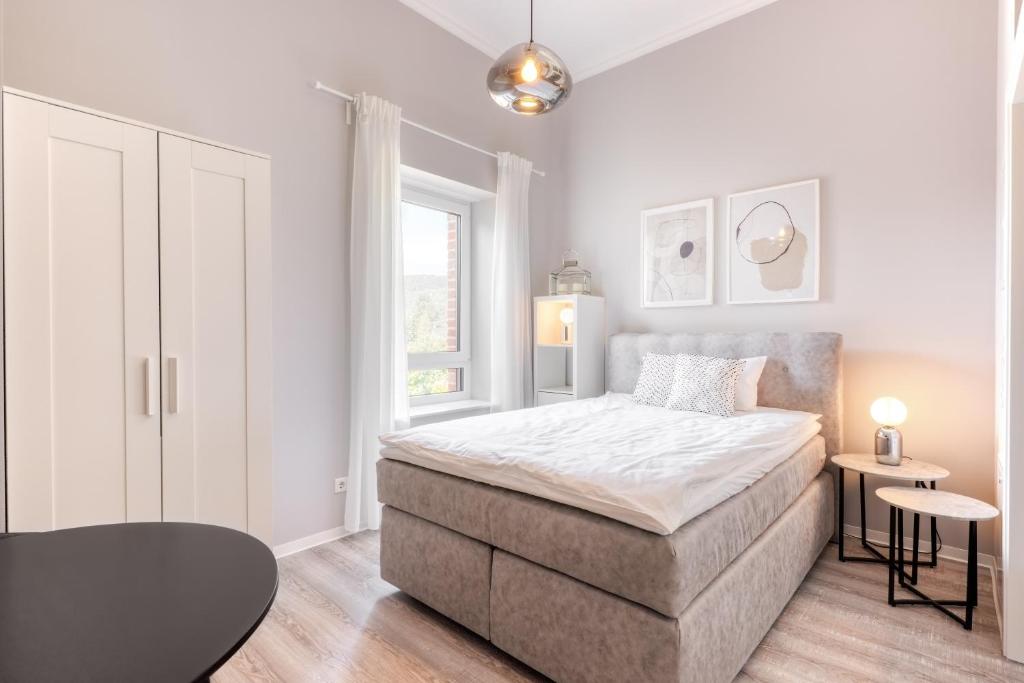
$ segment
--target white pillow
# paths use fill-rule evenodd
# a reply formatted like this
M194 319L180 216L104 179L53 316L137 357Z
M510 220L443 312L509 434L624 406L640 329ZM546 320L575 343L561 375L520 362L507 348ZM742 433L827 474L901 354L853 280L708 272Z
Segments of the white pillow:
M745 365L736 386L735 401L735 411L749 411L757 408L757 392L758 382L766 363L767 356L744 358Z
M727 359L704 356L681 354L676 358L676 362L673 386L665 407L674 410L693 411L728 417L733 415L735 411L736 386L746 363L745 360Z
M648 353L643 356L641 372L636 384L632 397L634 402L641 405L664 407L672 388L674 382L676 355L667 355Z

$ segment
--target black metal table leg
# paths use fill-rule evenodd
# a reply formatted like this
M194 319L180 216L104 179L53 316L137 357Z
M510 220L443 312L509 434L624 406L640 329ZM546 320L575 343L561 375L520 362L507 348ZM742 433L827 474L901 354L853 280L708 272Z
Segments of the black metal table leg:
M937 567L937 522L935 516L931 516L930 530L931 536L931 558L930 567ZM936 489L936 483L933 479L930 484L931 491Z
M839 467L839 523L838 556L840 561L845 562L882 563L888 564L890 560L866 539L866 490L864 473L858 473L858 492L860 515L860 543L863 549L868 552L870 556L852 556L847 554L845 544L845 468ZM901 570L900 585L907 581L916 585L918 576L917 569L919 562L919 558L916 554L911 561L911 571ZM915 542L914 547L918 547L918 538L919 526L915 526ZM902 553L906 552L901 539L899 546ZM923 486L923 482L915 482L915 487L919 484Z
M889 605L894 605L894 569L896 558L895 559L896 527L896 508L890 505L889 524L889 546L888 569L888 601Z
M926 564L918 565L932 568L937 567L938 538L937 529L937 518L934 516L930 516L930 559ZM936 490L936 483L933 479L931 482L919 481L915 482L915 486L924 489L930 488L932 490ZM915 538L917 533L915 530Z
M966 611L964 628L968 630L972 629L973 610L977 605L977 566L978 562L977 551L977 521L970 521L969 529L968 567L967 586Z
M846 561L844 550L845 524L845 479L844 475L845 469L839 466L839 488L838 533L838 557L841 562Z
M897 561L897 566L899 578L899 582L902 587L906 582L906 577L904 569L904 512L902 508L898 508L898 519L897 542L898 546Z
M918 576L919 554L919 537L920 515L915 512L913 520L913 535L912 566L911 583L915 585L917 584Z
M859 490L860 516L861 544L865 547L869 547L866 538L866 516L865 493L865 482L863 473L859 473Z
M977 521L970 521L966 594L964 600L937 600L928 596L909 582L904 580L905 574L903 570L903 509L890 505L890 518L888 603L893 606L932 606L962 625L965 630L971 630L973 625L973 612L978 603L977 590L978 553L977 546ZM897 574L900 578L900 586L915 595L916 599L896 599L895 594L895 582ZM963 607L965 612L963 617L951 611L949 607ZM918 541L915 536L914 549L916 558ZM919 521L915 518L915 527Z

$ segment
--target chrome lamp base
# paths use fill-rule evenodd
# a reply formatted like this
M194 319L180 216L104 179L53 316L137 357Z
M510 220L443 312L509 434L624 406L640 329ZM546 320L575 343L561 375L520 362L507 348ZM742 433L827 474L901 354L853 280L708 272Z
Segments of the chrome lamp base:
M877 431L875 435L875 452L877 463L893 466L897 466L901 464L902 458L902 435L900 431L894 427L882 426Z

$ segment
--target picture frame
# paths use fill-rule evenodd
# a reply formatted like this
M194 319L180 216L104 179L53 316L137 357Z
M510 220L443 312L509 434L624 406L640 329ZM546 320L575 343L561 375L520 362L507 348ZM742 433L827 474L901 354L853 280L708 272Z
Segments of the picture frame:
M726 202L727 254L726 262L727 304L795 303L819 301L820 292L820 179L807 180L751 190L729 195Z
M641 308L667 308L712 305L714 296L714 239L715 233L714 198L708 198L641 211Z

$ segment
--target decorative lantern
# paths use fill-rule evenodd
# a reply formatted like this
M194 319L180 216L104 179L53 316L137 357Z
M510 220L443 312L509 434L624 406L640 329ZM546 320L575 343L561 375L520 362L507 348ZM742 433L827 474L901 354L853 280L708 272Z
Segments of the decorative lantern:
M576 294L590 295L591 291L591 273L579 266L579 255L573 250L568 250L562 256L562 267L549 275L549 294L553 295Z

